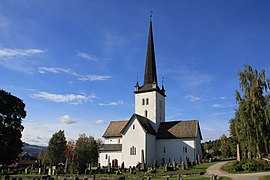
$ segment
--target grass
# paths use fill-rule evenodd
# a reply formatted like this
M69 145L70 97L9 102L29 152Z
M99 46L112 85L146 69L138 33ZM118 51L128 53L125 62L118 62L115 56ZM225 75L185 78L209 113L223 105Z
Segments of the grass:
M270 176L263 176L265 177L260 178L260 180L270 180Z
M121 175L126 177L126 179L134 180L137 179L142 179L142 177L146 177L143 179L146 179L148 173L152 178L150 179L154 180L158 180L165 179L166 176L170 176L169 180L176 180L179 173L183 179L197 179L201 180L208 179L210 178L206 176L199 175L200 173L204 174L209 166L211 166L219 162L217 161L215 162L200 164L191 169L187 170L183 170L179 168L175 171L167 171L165 172L163 168L159 168L157 172L158 173L149 173L139 172L137 171L135 175L131 175L127 172ZM104 178L109 179L118 179L119 176L120 178L120 175L110 174L96 174L96 179L100 179ZM25 175L10 175L11 178L20 176L23 177L23 180L28 179L32 179L35 177L37 178L42 176L43 175L33 174L27 174ZM82 178L87 177L93 178L93 175L79 175L80 179L84 179ZM195 174L197 176L188 176L182 177L185 175L193 175ZM4 175L0 176L0 179L4 179ZM57 178L62 179L60 176ZM77 175L73 175L74 178ZM70 177L69 179L75 179ZM227 180L226 179L225 176L223 179ZM57 176L55 176L56 180Z

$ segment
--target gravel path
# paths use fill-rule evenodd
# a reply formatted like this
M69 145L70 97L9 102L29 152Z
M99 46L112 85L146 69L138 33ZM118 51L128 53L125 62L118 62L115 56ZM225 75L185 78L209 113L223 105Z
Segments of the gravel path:
M251 173L249 174L230 174L221 170L221 167L228 162L221 162L216 164L212 166L210 166L207 170L207 174L212 175L212 174L220 176L226 176L232 178L232 180L259 180L260 177L270 175L270 172Z

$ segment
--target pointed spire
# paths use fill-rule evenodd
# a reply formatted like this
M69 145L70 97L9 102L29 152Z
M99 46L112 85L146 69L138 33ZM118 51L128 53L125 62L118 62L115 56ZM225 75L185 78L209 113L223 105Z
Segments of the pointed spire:
M152 14L153 12L151 10L150 21L149 32L148 37L148 41L146 59L145 69L144 78L144 82L142 86L139 86L138 79L137 80L137 84L136 82L134 93L140 93L144 92L155 91L159 92L162 96L166 97L164 87L162 82L162 90L159 88L157 80L156 64L155 59L154 44L152 28Z
M148 38L148 42L146 58L145 70L144 79L144 84L156 84L157 86L157 82L156 65L155 60L154 43L153 39L152 24L152 14L150 17L150 24Z

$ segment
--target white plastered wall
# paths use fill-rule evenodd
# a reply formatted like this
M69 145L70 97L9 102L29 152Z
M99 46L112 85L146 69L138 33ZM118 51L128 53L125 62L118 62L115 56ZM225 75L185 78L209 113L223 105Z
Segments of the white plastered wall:
M138 165L136 164L141 161L141 151L143 148L144 152L144 159L145 157L146 138L146 134L137 120L138 119L133 118L127 127L125 132L123 133L122 156L122 160L124 161L125 165L125 167L134 166ZM136 155L130 155L130 149L133 145L136 149ZM133 126L134 124L134 128L133 130Z
M195 146L195 139L158 139L156 142L156 153L158 164L162 164L163 162L163 157L164 159L164 164L169 163L169 159L172 164L172 160L175 159L176 163L181 163L184 159L186 155L188 157L190 161L195 161L195 153L196 153L194 148ZM187 152L185 152L184 148L187 148ZM165 151L164 149L165 146Z
M146 152L146 162L147 166L149 166L153 165L154 161L156 158L156 136L155 136L151 134L147 134L146 138L147 137L146 143L147 141Z
M104 144L122 144L122 137L111 137L109 138L105 138Z
M99 153L99 162L102 168L102 166L108 166L108 157L110 157L110 162L111 164L113 159L117 159L118 161L118 166L120 166L122 162L122 152L120 151L103 151Z
M153 123L151 124L154 128L157 131L160 122L164 122L165 120L165 97L164 97L155 91L150 91L152 92L147 92L135 94L135 113L140 115L146 117L145 112L146 110L147 112L147 118L151 120ZM149 102L147 105L146 101L147 97ZM145 101L144 106L142 102L144 98Z

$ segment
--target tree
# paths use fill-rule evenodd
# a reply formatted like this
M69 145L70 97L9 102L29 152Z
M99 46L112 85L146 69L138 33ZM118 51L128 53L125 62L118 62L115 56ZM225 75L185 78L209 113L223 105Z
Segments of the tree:
M42 163L45 156L45 155L42 149L40 149L38 154L37 158L39 165L40 166L44 164Z
M65 172L67 172L67 169L69 168L67 168L70 163L71 165L71 174L73 174L73 165L74 153L76 145L77 144L73 141L72 140L68 141L68 142L66 146L65 153L66 162L65 165Z
M54 134L53 135L50 140L49 143L47 150L47 153L46 153L51 164L56 165L61 162L65 162L65 154L66 144L67 142L65 136L64 131L59 130L59 131Z
M224 158L226 158L234 156L236 153L235 142L234 144L231 137L227 137L224 133L220 138L221 146L220 145L220 150Z
M76 170L80 173L84 173L87 167L87 164L93 163L97 163L98 159L98 145L94 137L90 136L88 137L84 134L80 135L80 136L76 142L76 146L74 152L74 166Z
M21 125L22 121L26 116L25 105L22 100L18 98L3 90L0 90L0 164L4 165L8 165L14 162L22 150L22 142L21 140L23 128L22 123Z
M239 77L242 94L236 90L236 100L239 105L238 109L236 109L235 116L230 122L230 131L231 135L235 142L240 144L241 151L244 152L244 158L261 157L261 153L269 153L269 142L270 134L269 130L270 126L270 120L269 99L266 94L269 89L270 80L266 78L264 69L260 72L253 70L251 66L245 65L244 67L244 71L238 73Z

